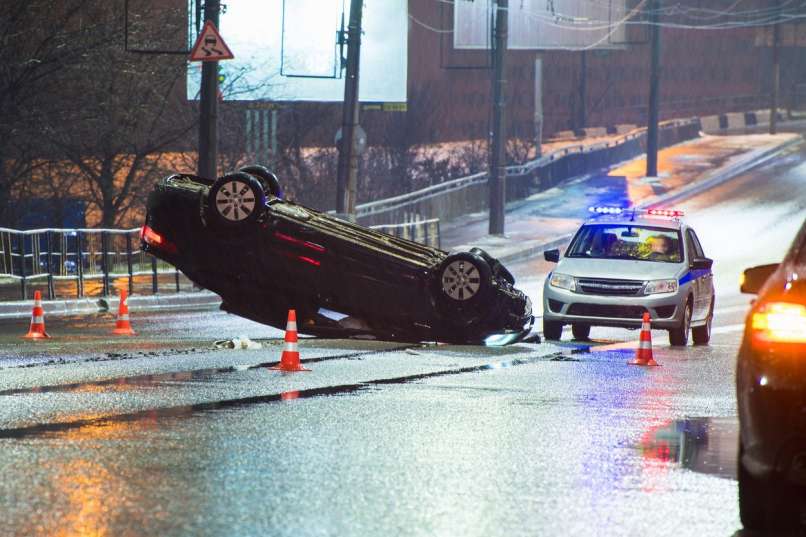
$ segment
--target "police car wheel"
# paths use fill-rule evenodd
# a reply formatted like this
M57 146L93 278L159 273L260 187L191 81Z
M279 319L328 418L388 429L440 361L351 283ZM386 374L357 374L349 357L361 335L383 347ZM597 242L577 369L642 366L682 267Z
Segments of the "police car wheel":
M543 335L546 340L560 340L561 338L563 327L562 323L554 321L548 321L544 319L543 322Z
M583 341L587 341L589 338L591 326L590 325L584 324L572 324L572 333L575 340Z
M690 329L692 310L691 303L687 302L681 324L676 328L668 330L670 344L673 346L686 346L688 343L688 336Z
M710 339L712 324L714 304L714 298L712 297L708 315L705 324L703 325L692 328L692 337L694 345L705 345L709 343Z
M256 178L244 172L236 172L218 178L210 189L208 196L208 210L213 221L225 228L236 228L245 226L257 220L266 201L262 186Z

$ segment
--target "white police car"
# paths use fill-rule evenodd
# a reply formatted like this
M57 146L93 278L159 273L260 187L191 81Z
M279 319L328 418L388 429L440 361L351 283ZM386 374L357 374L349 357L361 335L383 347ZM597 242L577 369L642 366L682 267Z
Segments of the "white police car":
M549 274L544 285L543 333L547 340L560 340L563 326L570 324L575 339L588 339L591 326L610 326L639 329L644 312L649 312L653 328L668 330L670 343L674 345L687 345L690 330L695 344L709 343L714 307L714 289L711 269L713 261L706 257L694 230L680 220L682 211L653 209L645 210L604 207L590 207L597 216L584 223L576 233L562 258L557 249L547 251L543 254L547 261L558 263L556 269Z

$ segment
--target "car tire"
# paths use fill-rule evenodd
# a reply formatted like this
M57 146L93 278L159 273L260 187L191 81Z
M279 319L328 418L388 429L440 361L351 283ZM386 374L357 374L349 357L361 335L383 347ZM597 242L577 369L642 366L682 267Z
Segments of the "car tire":
M552 340L556 341L561 339L562 332L563 328L563 324L559 322L555 321L550 321L543 319L543 331L544 339L548 340Z
M690 329L692 310L691 302L687 301L683 318L679 326L668 331L669 337L669 341L672 346L686 346L688 343L688 337Z
M763 484L761 481L751 475L745 468L741 461L741 446L738 465L738 491L740 519L744 528L751 530L764 530L766 527L766 499L764 495Z
M491 270L488 264L482 257L470 252L461 252L448 256L442 263L437 271L436 288L437 304L441 314L445 321L454 326L467 326L480 318L483 312L481 305L491 289Z
M575 340L583 341L587 341L589 338L591 326L586 324L572 324L572 333Z
M244 172L257 177L262 184L265 193L274 196L272 197L283 199L283 194L279 180L276 175L267 168L260 165L251 165L240 168L239 171Z
M222 176L216 180L210 189L207 202L209 215L214 222L222 227L231 229L244 227L256 221L261 214L266 202L266 198L261 183L253 176L243 172L237 172Z
M707 345L710 340L714 307L714 297L712 297L708 315L705 324L701 326L693 327L691 331L694 345Z
M791 486L755 477L747 471L742 463L743 448L740 441L738 467L738 490L740 519L745 529L765 532L795 529L798 525L797 514L797 504L798 492Z

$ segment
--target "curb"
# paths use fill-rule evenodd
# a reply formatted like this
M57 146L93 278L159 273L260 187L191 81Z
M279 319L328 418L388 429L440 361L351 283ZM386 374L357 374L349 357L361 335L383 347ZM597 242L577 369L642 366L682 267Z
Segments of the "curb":
M151 311L218 306L221 302L221 298L216 294L209 291L200 291L192 293L179 293L167 295L130 296L128 302L131 309L137 311ZM69 300L62 300L42 301L46 316L66 316L91 314L115 311L118 307L119 301L117 297L100 297ZM0 319L30 318L32 308L32 301L0 302Z

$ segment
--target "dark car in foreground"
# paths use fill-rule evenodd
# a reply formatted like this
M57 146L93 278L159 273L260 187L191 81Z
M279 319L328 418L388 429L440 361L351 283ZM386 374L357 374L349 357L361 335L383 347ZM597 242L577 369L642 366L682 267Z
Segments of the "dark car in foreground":
M142 241L145 250L174 265L197 284L221 295L223 310L279 328L284 328L288 309L296 309L300 332L325 337L364 337L408 341L437 341L477 344L505 344L520 340L530 331L533 320L530 299L514 286L514 278L502 264L480 249L450 254L438 249L369 229L284 199L277 178L262 166L251 166L213 180L187 174L175 174L161 180L150 194Z
M805 221L782 263L754 267L744 271L741 288L742 292L758 294L747 317L744 335L737 361L737 397L740 427L738 474L740 513L745 528L762 530L790 528L803 521L802 514L806 512L806 223Z

